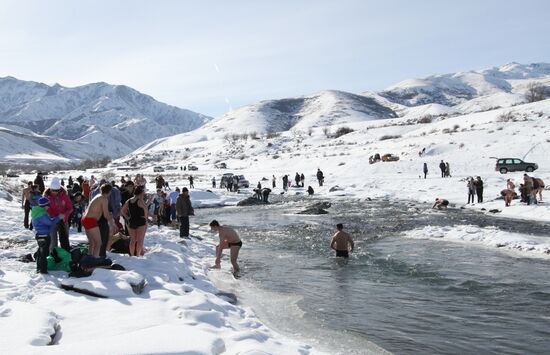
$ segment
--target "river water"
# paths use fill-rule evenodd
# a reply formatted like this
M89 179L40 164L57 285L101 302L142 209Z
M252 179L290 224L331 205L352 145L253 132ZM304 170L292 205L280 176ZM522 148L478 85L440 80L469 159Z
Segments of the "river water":
M400 354L417 353L548 353L550 346L550 261L512 256L495 249L438 241L401 238L402 232L424 226L448 226L469 224L481 226L494 226L508 231L547 236L550 229L549 224L506 220L462 210L433 211L427 205L383 200L373 201L334 201L328 215L312 216L294 214L306 206L306 202L295 200L289 202L257 207L238 207L200 210L196 222L205 223L214 218L237 229L244 243L240 258L242 269L241 287L237 288L267 324L284 333L312 340L318 345L343 354L364 353L371 342L389 351ZM344 223L346 230L354 236L357 249L349 260L335 259L328 245L336 223Z

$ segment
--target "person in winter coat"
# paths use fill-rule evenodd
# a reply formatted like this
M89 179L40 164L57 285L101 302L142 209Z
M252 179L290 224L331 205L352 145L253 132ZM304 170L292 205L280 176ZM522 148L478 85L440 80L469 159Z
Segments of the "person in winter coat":
M189 190L185 187L183 187L181 193L178 197L176 201L176 206L178 219L180 222L180 238L189 238L189 216L194 216L194 211L189 195Z
M216 178L214 177L213 176L211 182L212 180L212 188L216 188Z
M38 205L33 207L31 211L32 222L36 232L35 238L38 245L38 250L36 254L37 270L38 273L47 274L47 257L50 253L49 249L51 240L51 232L58 224L61 220L59 216L51 217L48 213L50 206L50 202L47 197L43 197L38 200Z
M316 175L319 185L319 186L323 186L324 180L324 175L322 171L318 168Z
M37 175L34 181L34 184L39 186L38 187L38 188L41 194L43 194L45 190L45 186L43 178L41 174L39 173L37 173Z
M301 188L302 187L304 187L305 181L305 177L303 173L300 175Z
M442 159L439 165L439 167L441 171L441 177L444 178L445 176L446 165Z
M467 182L468 198L468 202L467 202L469 205L470 201L473 203L475 202L475 191L476 193L475 183L473 177L469 177Z
M190 188L194 188L194 179L192 175L191 174L188 178L189 182L189 186Z
M272 187L273 189L276 188L276 179L274 174L272 177Z
M56 227L52 228L50 234L51 238L50 249L50 253L56 247L58 246L58 242L63 249L70 251L68 220L73 210L73 205L71 200L68 195L67 191L61 186L59 178L55 177L51 179L50 187L44 192L44 196L49 199L50 207L48 210L48 214L52 217L60 216L60 220Z
M82 226L81 219L86 208L86 204L80 192L79 192L74 195L73 200L73 212L71 215L72 221L71 219L71 224L77 227L77 230L79 233L82 232Z
M450 166L448 162L446 162L445 165L445 176L447 177L451 177L450 170Z
M172 223L175 223L177 219L177 211L176 207L177 199L180 194L180 190L179 187L176 187L175 191L171 192L168 196L168 198L170 202L170 219Z
M300 176L296 171L295 178L296 187L300 186Z
M283 184L283 188L286 192L288 189L288 175L284 175L282 178Z
M313 195L314 193L314 189L310 186L309 185L307 191L309 196Z
M475 179L474 184L476 190L477 200L478 198L478 203L482 203L483 201L483 182L480 176L477 176L476 181Z
M263 198L263 202L268 203L268 199L270 192L271 194L271 189L267 188L263 188L261 191L262 196Z
M164 178L160 175L158 175L155 179L156 184L156 188L158 189L162 189L164 186L165 181Z
M31 210L30 199L30 194L32 190L32 185L34 184L30 181L28 181L27 186L23 189L22 194L22 206L21 206L24 210L24 228L28 229L29 227L29 215Z
M427 163L424 163L423 166L424 179L426 179L426 177L428 173L428 168Z

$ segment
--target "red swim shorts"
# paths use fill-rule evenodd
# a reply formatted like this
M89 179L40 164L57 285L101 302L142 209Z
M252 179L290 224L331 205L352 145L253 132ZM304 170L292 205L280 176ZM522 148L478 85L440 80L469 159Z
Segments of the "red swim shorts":
M86 229L91 229L97 227L98 227L97 221L95 218L91 217L83 217L81 220L82 226Z

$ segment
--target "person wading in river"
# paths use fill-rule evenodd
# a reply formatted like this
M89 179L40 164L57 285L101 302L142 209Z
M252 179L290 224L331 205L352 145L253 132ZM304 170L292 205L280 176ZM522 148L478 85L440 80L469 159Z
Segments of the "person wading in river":
M331 249L336 250L336 257L340 257L349 258L349 252L353 252L354 247L354 243L350 235L343 231L343 224L340 223L336 225L337 231L332 238L330 245Z
M230 249L230 259L233 266L233 274L236 275L240 270L237 261L238 256L240 250L242 246L242 242L239 236L234 229L227 226L221 226L217 220L213 220L209 225L210 225L212 231L218 232L219 236L219 243L216 247L216 256L215 265L213 268L219 269L221 266L221 258L223 249Z

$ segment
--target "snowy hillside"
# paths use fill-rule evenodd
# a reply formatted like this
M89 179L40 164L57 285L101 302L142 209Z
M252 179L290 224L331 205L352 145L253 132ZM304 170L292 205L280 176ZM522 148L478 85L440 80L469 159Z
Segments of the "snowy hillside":
M73 88L68 88L57 85L49 86L45 84L20 80L10 77L0 78L0 123L27 128L38 134L68 140L73 140L85 145L89 143L96 146L101 141L101 151L94 149L87 149L90 155L100 155L121 156L146 143L173 133L190 131L209 121L210 117L158 102L152 98L126 86L95 83ZM67 158L75 158L72 150L59 149L56 153Z
M537 63L526 65L513 63L480 71L461 72L441 75L435 75L420 79L413 79L405 80L382 91L380 95L393 102L408 106L415 106L433 103L449 106L462 105L460 109L464 113L474 112L499 107L507 107L519 103L526 102L524 96L528 84L535 82L544 85L550 85L550 64L544 63ZM465 103L478 98L477 105L469 105ZM485 105L480 103L485 101Z
M309 132L302 130L285 131L278 134L263 134L256 137L232 136L209 134L201 129L152 143L115 162L113 166L135 163L148 171L152 165L171 165L194 164L199 167L196 176L206 182L226 171L214 169L214 163L227 162L228 172L241 171L253 185L265 177L277 176L278 182L284 173L294 177L296 171L306 173L306 182L316 188L315 175L317 168L324 169L327 185L319 188L320 194L366 197L386 196L431 202L435 197L442 196L461 207L466 201L465 177L481 175L486 181L486 203L477 206L486 209L498 208L511 215L524 214L528 218L550 220L550 207L528 208L518 205L503 210L503 202L496 199L505 187L506 178L512 178L518 186L524 172L511 173L503 175L495 171L495 157L512 157L538 163L540 168L533 174L550 182L550 98L539 102L463 115L444 116L422 123L403 117L385 120L359 121L346 124L314 128ZM400 158L399 162L368 164L368 157L375 154L392 153ZM441 160L450 162L453 178L440 179L438 165ZM351 128L352 132L339 137L334 134L342 125ZM430 171L427 179L419 179L425 161ZM422 112L441 112L441 106L428 105ZM328 189L337 185L342 190L329 193ZM418 154L424 147L427 151L421 158Z

